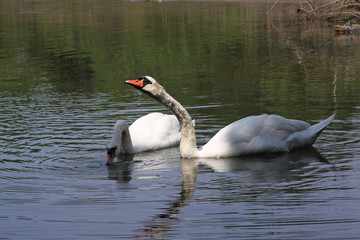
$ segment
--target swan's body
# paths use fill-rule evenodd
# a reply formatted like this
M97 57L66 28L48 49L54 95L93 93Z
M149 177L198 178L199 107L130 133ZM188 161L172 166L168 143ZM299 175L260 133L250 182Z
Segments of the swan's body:
M220 130L209 142L202 147L198 153L200 157L229 157L260 153L288 152L296 148L310 146L313 144L320 133L321 126L311 126L306 122L297 120L287 119L277 115L270 115L265 114L257 116L250 116L234 122ZM328 123L333 119L328 119Z
M107 163L111 163L115 157L115 155L124 154L132 154L147 151L160 149L177 145L180 141L181 136L179 123L177 119L174 115L170 115L159 113L150 113L138 119L128 127L127 123L123 120L118 120L115 125L112 139L107 148L108 156Z
M303 121L297 120L287 119L277 115L269 115L265 114L258 116L252 116L241 119L223 128L206 144L201 148L197 150L194 125L189 114L182 105L169 95L161 85L156 82L151 76L141 77L136 80L129 80L124 83L132 85L153 98L171 110L179 120L181 128L181 135L180 150L181 156L186 158L209 157L231 157L261 153L288 152L294 149L312 145L323 130L333 119L335 114L319 123L312 126Z

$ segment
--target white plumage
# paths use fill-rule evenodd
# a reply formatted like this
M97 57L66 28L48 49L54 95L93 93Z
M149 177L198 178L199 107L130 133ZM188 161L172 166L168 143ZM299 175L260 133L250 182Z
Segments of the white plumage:
M333 121L334 115L325 120L321 125L317 125L311 126L304 121L289 119L276 115L270 115L264 114L257 116L250 116L239 120L228 125L222 129L206 144L199 150L198 155L201 157L228 157L245 155L249 154L283 152L288 152L296 148L310 146L314 143L317 137L326 125Z
M135 80L127 80L125 83L132 85L168 108L173 112L180 121L181 131L180 153L182 157L188 158L207 157L232 157L252 154L282 152L288 152L294 149L312 145L323 130L334 118L335 114L319 123L312 126L304 121L288 119L277 115L269 115L265 114L257 116L252 116L241 119L223 128L206 144L201 148L197 150L194 125L189 114L183 106L168 94L165 90L156 80L146 75Z
M127 123L123 120L118 120L115 125L112 140L107 146L107 163L111 163L117 154L132 154L147 151L160 149L177 145L180 141L181 136L179 123L177 119L174 115L169 115L161 113L150 113L138 119L128 127Z
M172 146L179 144L181 136L180 127L179 123L175 116L156 112L157 113L151 113L140 118L135 121L129 128L130 133L135 153L147 151L160 149Z

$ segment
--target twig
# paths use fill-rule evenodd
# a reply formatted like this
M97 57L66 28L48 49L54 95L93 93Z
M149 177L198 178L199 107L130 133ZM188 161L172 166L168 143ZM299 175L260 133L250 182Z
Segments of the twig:
M279 0L276 0L268 12L267 12L266 16L268 16L272 10L277 4Z
M322 5L312 10L313 11L317 11L328 6L333 5L343 0L338 0L328 3Z
M312 11L314 10L313 6L310 4L308 0L305 1Z

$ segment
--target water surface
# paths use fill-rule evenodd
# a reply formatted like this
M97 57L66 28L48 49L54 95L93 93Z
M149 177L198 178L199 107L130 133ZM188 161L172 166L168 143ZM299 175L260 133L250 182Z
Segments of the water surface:
M360 40L359 36L335 36L333 29L319 23L297 24L289 23L282 12L287 6L281 5L266 18L266 13L273 3L193 2L136 2L87 0L83 1L25 1L0 3L0 154L0 230L2 239L128 239L135 238L174 239L357 239L360 233L359 182L360 130ZM141 116L154 111L169 113L165 108L122 82L126 79L133 79L139 75L151 75L164 85L168 92L184 105L195 120L199 147L207 142L219 129L236 120L254 114L271 113L315 123L337 111L336 120L324 131L312 148L284 154L224 159L181 160L177 147L120 158L110 168L103 165L106 159L105 146L111 137L113 125L119 118L130 123Z

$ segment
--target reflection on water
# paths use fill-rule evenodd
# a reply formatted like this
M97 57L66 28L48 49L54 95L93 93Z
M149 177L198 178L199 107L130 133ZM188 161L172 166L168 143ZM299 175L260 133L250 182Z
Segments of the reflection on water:
M177 198L169 203L169 207L164 209L161 213L153 217L150 222L147 222L144 229L138 230L144 234L139 236L144 237L153 237L156 239L163 239L172 236L173 228L177 221L182 221L177 216L183 209L194 201L194 193L196 189L197 174L198 165L205 165L210 167L214 172L241 172L241 177L242 181L247 183L256 182L266 183L267 182L274 182L293 181L293 178L297 178L304 174L303 179L307 178L303 171L310 164L316 162L322 162L329 164L314 148L305 148L290 153L280 154L274 154L267 156L246 157L238 158L222 158L216 159L212 158L194 159L181 159L182 179L181 190ZM291 188L298 187L298 191L300 191L301 186L292 185ZM199 233L202 236L207 236L207 232ZM312 191L310 188L302 191Z
M176 200L169 203L169 207L164 208L161 213L156 215L157 216L152 217L151 221L145 223L145 228L138 230L141 235L137 235L137 237L152 237L156 239L163 239L172 236L171 232L175 222L179 220L176 215L180 213L184 207L188 206L193 198L196 187L197 167L197 161L194 159L181 159L182 179L181 190Z
M112 180L116 180L120 183L127 183L131 181L131 168L133 161L134 156L132 155L123 155L119 161L120 162L115 162L115 163L108 166L108 178Z
M336 37L331 28L317 23L292 25L284 20L282 12L286 5L279 4L269 17L264 17L271 4L227 2L134 2L111 0L53 1L0 1L0 219L1 239L130 239L134 237L178 239L357 239L359 235L359 208L360 96L359 66L360 38L356 36ZM147 113L166 110L157 103L123 85L123 80L149 74L160 80L170 93L186 107L195 120L199 146L208 141L220 128L243 117L255 114L272 113L315 123L337 110L336 120L322 133L313 148L285 154L223 159L180 159L178 147L122 157L108 168L104 164L106 157L105 147L110 138L115 120L122 119L130 123Z
M307 148L305 149L298 149L292 152L279 155L275 154L272 154L268 156L250 156L245 158L213 159L215 158L205 159L200 159L199 163L209 167L216 172L241 172L245 176L253 180L259 180L267 182L280 182L286 180L291 177L291 172L292 170L304 167L312 162L319 161L328 162L313 148Z

